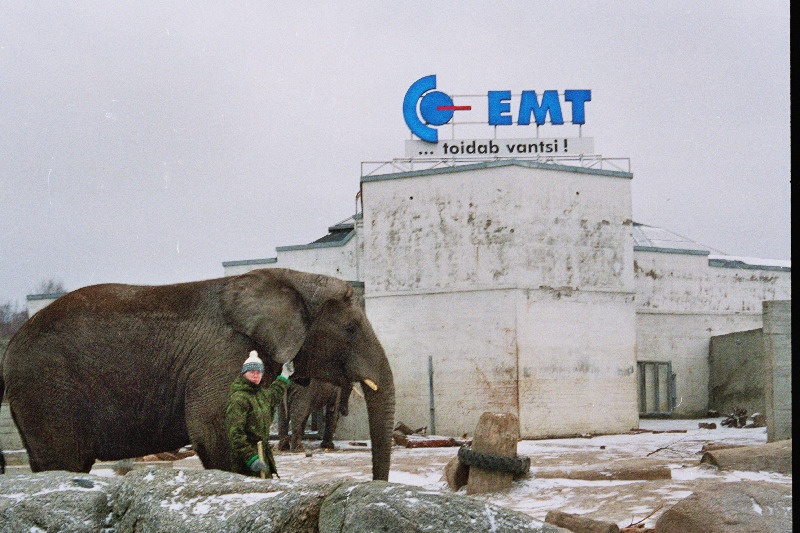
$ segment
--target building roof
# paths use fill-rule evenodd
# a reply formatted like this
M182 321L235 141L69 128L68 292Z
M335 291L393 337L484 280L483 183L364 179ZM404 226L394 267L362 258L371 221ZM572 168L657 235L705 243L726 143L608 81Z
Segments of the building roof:
M791 271L791 261L748 257L732 256L722 253L713 253L709 247L665 229L633 222L634 251L670 253L676 253L707 256L709 266L717 267Z
M665 229L634 222L633 226L634 250L643 251L656 251L668 253L686 253L700 255L710 255L710 248Z
M290 251L303 250L317 248L343 246L355 235L355 223L356 219L361 219L361 213L358 213L333 225L328 227L328 234L307 244L299 245L281 246L276 248L277 252L286 251Z

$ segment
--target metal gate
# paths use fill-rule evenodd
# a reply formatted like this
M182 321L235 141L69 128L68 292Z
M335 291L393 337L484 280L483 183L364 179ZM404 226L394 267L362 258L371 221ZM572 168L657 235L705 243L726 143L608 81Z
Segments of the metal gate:
M639 385L639 416L666 416L671 414L676 405L676 376L672 371L671 362L649 361L638 361L637 365Z

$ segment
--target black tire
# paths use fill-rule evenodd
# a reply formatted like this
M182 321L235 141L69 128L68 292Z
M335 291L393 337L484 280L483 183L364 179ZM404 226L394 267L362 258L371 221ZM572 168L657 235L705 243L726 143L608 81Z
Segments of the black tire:
M458 452L458 458L460 462L469 466L475 466L484 470L511 473L516 476L520 476L528 473L530 466L530 458L526 456L511 457L497 456L475 451L466 446L462 446Z

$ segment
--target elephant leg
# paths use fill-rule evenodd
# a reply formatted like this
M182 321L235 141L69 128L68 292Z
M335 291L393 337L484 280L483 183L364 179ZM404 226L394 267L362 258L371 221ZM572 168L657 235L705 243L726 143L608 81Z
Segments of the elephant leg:
M92 439L91 428L84 421L85 411L74 405L64 405L59 409L54 409L50 403L52 399L39 396L32 396L25 399L25 409L20 413L11 408L12 417L23 439L28 453L29 463L32 472L58 470L89 473L95 461Z
M279 405L277 409L279 435L278 450L282 451L286 451L290 449L289 438L289 413L287 407L288 395L285 395L283 400Z
M292 419L292 433L290 441L290 450L300 452L305 450L302 440L304 436L306 423L308 417L303 418Z
M288 406L291 429L290 446L290 451L304 451L304 447L302 442L305 432L306 423L309 417L310 409L313 395L316 394L312 390L312 385L303 387L297 386L290 397L291 400Z
M224 404L217 409L209 409L207 405L203 405L202 402L187 400L185 418L189 439L203 466L207 469L217 469L231 472L232 466L230 451L230 445L224 421Z
M333 442L334 437L338 423L339 413L339 405L340 395L338 391L336 393L331 395L325 407L324 424L324 428L321 445L322 449L332 450L335 449Z

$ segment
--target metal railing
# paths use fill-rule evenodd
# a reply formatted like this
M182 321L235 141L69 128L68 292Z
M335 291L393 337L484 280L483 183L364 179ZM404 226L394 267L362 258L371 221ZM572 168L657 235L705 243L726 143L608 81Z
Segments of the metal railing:
M361 178L365 177L408 172L455 167L492 161L506 160L510 158L452 157L454 158L396 158L389 161L367 161L361 162ZM610 158L599 155L564 156L548 156L539 155L526 157L514 157L513 160L538 162L538 163L580 167L590 169L619 171L630 173L630 158Z

